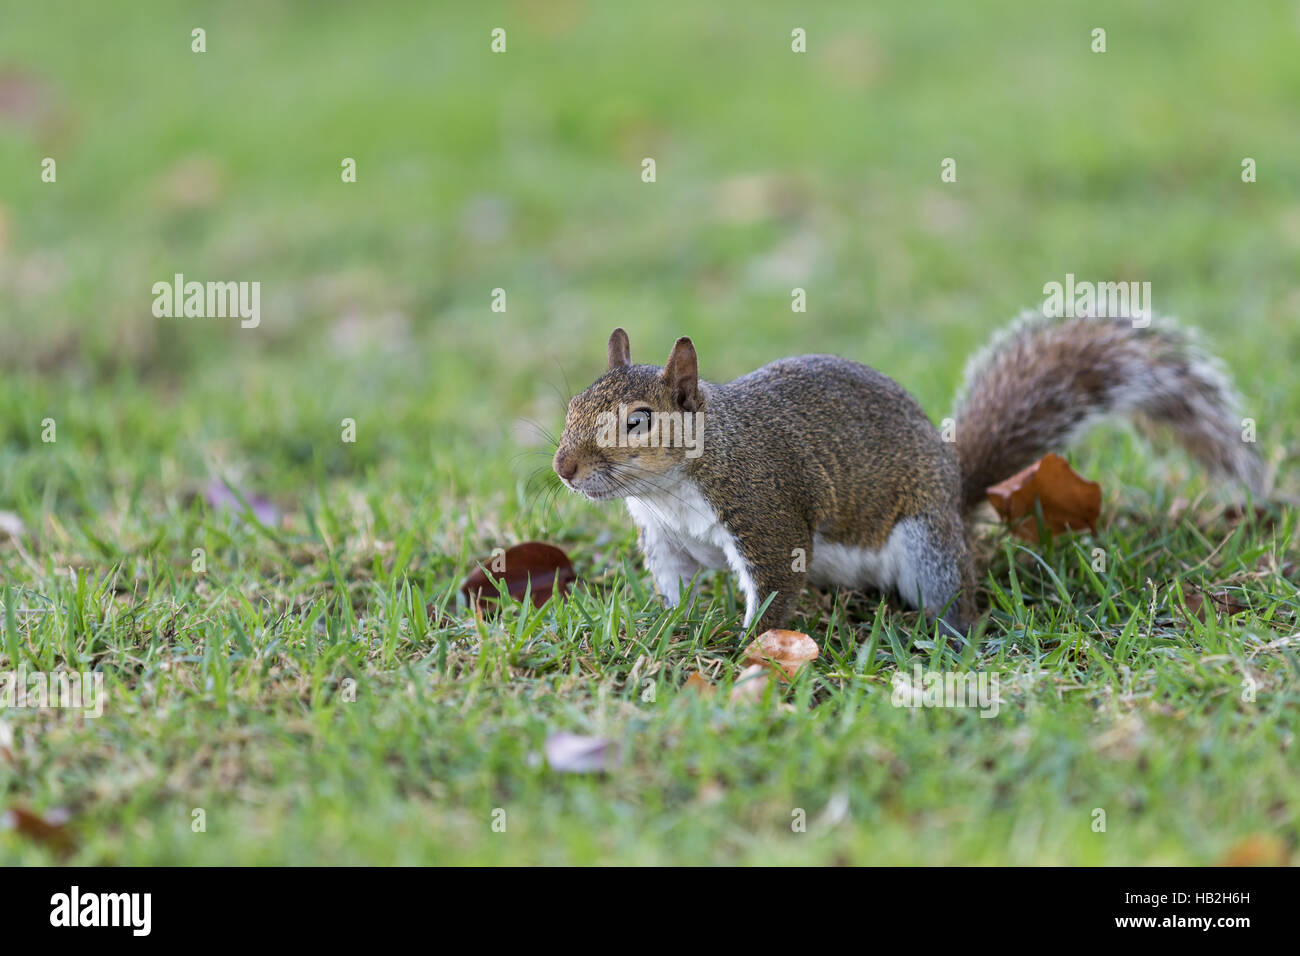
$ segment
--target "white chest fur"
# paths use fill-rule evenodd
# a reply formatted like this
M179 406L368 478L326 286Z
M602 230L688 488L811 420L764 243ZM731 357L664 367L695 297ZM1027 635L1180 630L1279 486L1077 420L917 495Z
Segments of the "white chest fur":
M671 480L664 475L662 488L650 493L626 498L628 511L640 529L643 552L660 594L671 607L680 600L681 589L700 569L727 569L736 574L739 588L746 597L745 626L756 616L759 600L753 577L734 537L723 524L709 502L694 484L685 478Z
M710 569L726 569L731 566L727 558L728 547L734 548L734 538L721 522L714 510L696 486L688 480L682 479L661 491L626 499L629 514L647 538L660 539L686 552L699 566Z

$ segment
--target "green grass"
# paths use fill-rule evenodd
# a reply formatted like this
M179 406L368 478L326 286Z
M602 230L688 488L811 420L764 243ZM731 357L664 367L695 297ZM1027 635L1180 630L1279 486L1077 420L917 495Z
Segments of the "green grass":
M0 502L27 530L0 545L4 637L0 668L101 670L109 693L102 719L59 710L1 710L0 804L71 811L71 854L0 830L0 863L1215 863L1245 844L1293 862L1300 839L1297 546L1295 424L1300 407L1300 138L1294 4L1098 3L1063 11L1026 1L928 6L571 3L376 8L281 2L256 14L219 5L42 3L6 10L0 53L0 127ZM808 591L797 621L824 649L793 685L750 707L682 689L694 669L733 681L745 646L731 582L704 579L689 610L659 607L623 510L551 494L543 477L566 398L599 372L610 327L627 327L636 359L660 360L681 333L695 338L704 377L723 381L782 355L829 350L882 368L942 419L969 351L1068 272L1082 278L1151 280L1157 308L1197 327L1235 373L1283 502L1243 519L1182 455L1151 450L1123 428L1096 432L1070 458L1105 490L1099 533L1021 547L992 525L983 529L985 621L975 644L937 647L913 615L872 595ZM491 549L534 538L564 546L581 576L573 600L478 621L453 599L457 585ZM151 285L172 275L262 282L262 322L153 318ZM994 719L972 710L894 708L890 678L918 661L933 669L998 671L1004 703ZM533 758L558 729L617 740L623 761L604 775L557 774ZM285 517L270 527L206 505L202 490L215 476L274 501ZM1202 622L1181 604L1195 590L1227 590L1247 611ZM793 286L808 289L808 316L789 313ZM508 54L487 52L494 26L508 28ZM808 30L809 54L788 52L792 27ZM1092 27L1107 28L1109 53L1088 52ZM358 159L358 183L339 182L342 157ZM208 30L208 53L189 52L192 27ZM642 157L657 158L658 182L640 182ZM58 160L57 183L39 181L44 156ZM1258 161L1258 183L1240 182L1244 156ZM958 160L958 182L938 181L946 156ZM356 419L357 443L340 441L341 419ZM489 308L496 287L508 293L506 314Z

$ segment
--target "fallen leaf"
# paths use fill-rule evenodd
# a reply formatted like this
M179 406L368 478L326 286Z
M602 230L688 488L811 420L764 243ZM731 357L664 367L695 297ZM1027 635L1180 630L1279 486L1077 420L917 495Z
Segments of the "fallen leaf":
M66 810L54 809L48 812L44 817L21 806L14 806L0 815L0 828L13 830L20 835L61 852L65 852L71 849L73 844L71 833L67 827L70 815Z
M273 527L279 523L280 511L264 496L248 492L243 489L233 489L223 481L214 479L204 488L204 497L209 506L219 511L230 511L245 514L250 510L259 522L269 527Z
M608 771L619 763L620 751L618 743L602 737L579 735L567 732L556 732L548 736L545 742L545 754L548 765L555 771L574 773L596 773Z
M1257 834L1246 836L1230 848L1217 865L1228 867L1259 866L1287 866L1287 854L1284 842L1273 834Z
M754 664L744 668L737 677L729 697L729 701L753 703L761 700L765 689L770 681L770 671L765 664Z
M705 696L713 695L716 689L715 685L706 678L699 671L695 671L688 678L683 686L687 690L694 690Z
M1220 616L1229 617L1251 610L1249 605L1236 600L1229 591L1223 589L1212 592L1193 590L1184 594L1184 602L1190 615L1194 616L1203 623L1207 623L1208 609L1213 608L1216 618Z
M780 678L791 681L803 665L819 656L819 648L815 641L806 634L796 631L773 629L762 634L747 647L743 663L771 666Z
M533 541L516 545L499 554L481 561L462 586L461 591L471 602L479 613L484 613L487 606L498 599L499 595L495 580L503 580L510 597L520 601L530 589L534 606L541 607L557 590L562 598L577 577L569 557L560 548L541 542Z
M1014 533L1032 542L1037 539L1036 522L1021 520L1035 515L1035 501L1040 503L1046 527L1053 533L1086 528L1095 531L1095 523L1100 513L1101 491L1099 484L1084 479L1072 470L1064 459L1052 452L1039 461L1013 476L987 489L988 499L1006 524L1015 524Z
M1220 590L1211 593L1210 597L1216 610L1226 616L1232 616L1252 610L1248 604L1238 600L1228 590Z

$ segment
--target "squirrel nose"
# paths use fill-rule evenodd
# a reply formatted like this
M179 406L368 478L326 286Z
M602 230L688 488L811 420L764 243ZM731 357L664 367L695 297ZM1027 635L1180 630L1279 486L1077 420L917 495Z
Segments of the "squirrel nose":
M555 465L555 469L558 475L563 479L567 481L572 479L576 475L577 469L577 464L571 460L562 460L557 458Z

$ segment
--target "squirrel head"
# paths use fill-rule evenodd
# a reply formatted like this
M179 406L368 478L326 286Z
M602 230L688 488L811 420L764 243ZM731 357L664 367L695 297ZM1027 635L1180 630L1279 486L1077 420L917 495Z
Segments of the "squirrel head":
M616 328L608 340L608 370L568 404L564 428L553 461L554 470L568 488L594 500L649 494L671 486L663 477L702 452L704 397L700 389L696 354L690 338L678 338L665 367L631 364L629 337L622 328Z

